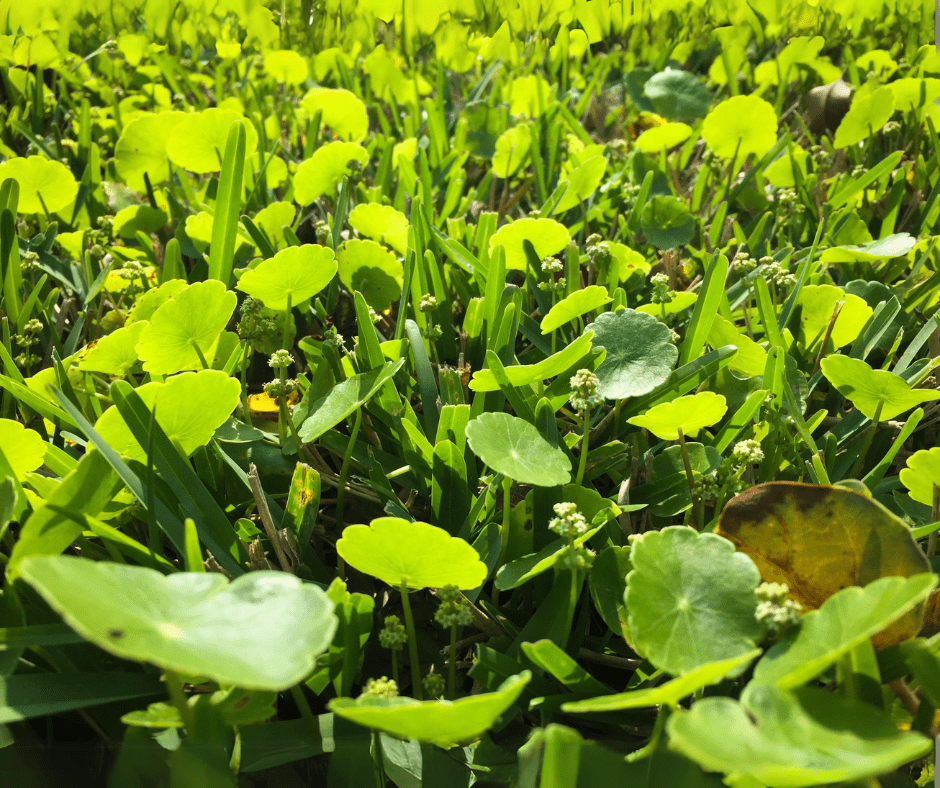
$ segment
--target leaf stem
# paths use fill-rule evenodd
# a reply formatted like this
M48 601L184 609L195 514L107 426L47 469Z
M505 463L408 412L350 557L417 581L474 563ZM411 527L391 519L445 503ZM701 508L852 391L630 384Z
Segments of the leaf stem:
M677 430L677 439L679 444L687 479L688 486L693 507L693 515L696 526L700 531L702 527L702 521L701 502L697 502L694 491L693 472L687 447L683 431L680 426Z
M288 341L289 328L291 319L292 299L292 292L288 291L286 305L284 320L282 330L282 336L281 347L286 350L289 350Z
M412 677L412 690L414 697L418 700L423 700L423 695L421 681L421 676L416 634L409 598L409 594L406 579L402 578L400 585L400 590L407 634Z
M200 348L198 344L195 340L191 340L191 345L195 351L202 365L203 369L210 369L210 366L203 352Z
M336 514L336 527L338 535L341 536L344 528L344 519L343 515L344 495L346 485L349 475L352 454L361 424L362 418L362 411L360 407L356 412L352 429L346 451L344 455L337 487Z
M590 423L591 409L587 408L581 412L582 422L582 430L581 447L578 470L575 484L580 488L584 477L589 449L590 435Z
M380 788L386 788L386 779L384 765L383 750L379 731L375 730L373 733L373 745L372 750L373 760L377 776L378 784Z
M456 641L457 643L456 634L457 629L456 624L452 624L450 636L450 644L448 664L448 674L447 699L453 701L456 695Z
M297 706L305 725L314 741L319 741L321 737L319 726L300 685L295 685L290 688L291 695Z
M852 468L850 478L857 478L863 469L867 453L872 443L880 421L884 403L884 399L879 399L871 424L867 429L855 463Z
M174 671L166 669L163 676L164 683L166 684L171 701L178 711L184 728L189 736L193 736L193 719L192 710L189 705L188 700L183 690L183 679Z

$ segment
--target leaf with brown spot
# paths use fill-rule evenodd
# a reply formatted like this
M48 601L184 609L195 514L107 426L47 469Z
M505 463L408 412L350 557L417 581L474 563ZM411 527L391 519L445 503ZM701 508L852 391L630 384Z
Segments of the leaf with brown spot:
M929 562L913 538L907 525L879 503L857 492L843 488L788 482L773 482L754 487L731 501L723 510L716 533L732 541L737 549L752 557L765 581L787 584L793 597L807 609L815 609L841 589L852 586L864 586L881 577L892 576L908 577L930 571ZM872 640L878 649L917 635L924 620L925 604L920 604Z

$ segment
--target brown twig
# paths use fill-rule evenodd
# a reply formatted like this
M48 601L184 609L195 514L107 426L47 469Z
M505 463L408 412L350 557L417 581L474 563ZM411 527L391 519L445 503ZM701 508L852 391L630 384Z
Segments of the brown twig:
M261 485L256 466L250 463L247 478L253 494L262 523L269 539L273 547L282 571L292 573L291 565L280 543L275 525L266 500L265 494Z

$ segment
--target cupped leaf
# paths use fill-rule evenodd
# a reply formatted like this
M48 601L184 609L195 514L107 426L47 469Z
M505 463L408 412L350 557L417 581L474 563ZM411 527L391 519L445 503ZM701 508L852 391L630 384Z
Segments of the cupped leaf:
M221 170L223 157L225 152L229 131L233 123L241 122L245 128L246 140L245 150L247 157L253 153L257 144L257 133L253 125L234 110L215 108L209 108L196 113L187 114L175 124L167 139L166 152L171 161L181 167L195 173L207 173Z
M516 78L504 87L504 100L510 101L510 114L534 118L539 117L542 113L555 99L555 87L538 74L533 74Z
M188 285L185 279L173 279L164 282L158 287L153 287L145 292L138 295L133 307L129 311L125 322L125 326L142 321L149 321L156 310Z
M894 112L896 98L891 86L882 86L868 95L855 98L836 131L833 143L835 148L845 148L863 141L882 128Z
M896 233L883 238L859 245L849 245L833 247L823 251L820 256L822 262L837 263L874 262L906 255L915 245L918 240L907 233Z
M572 170L564 180L560 181L559 185L565 184L566 188L562 198L553 210L554 214L560 213L580 205L598 189L606 169L607 161L604 156L599 155L588 158Z
M381 312L386 310L400 298L404 275L403 265L393 253L374 241L354 239L343 243L337 252L339 278L350 291L359 291L374 310Z
M934 497L933 489L935 485L940 485L940 447L932 447L931 449L917 451L909 457L899 475L900 482L907 488L912 499L928 506L932 506Z
M295 417L300 417L308 410L313 411L311 415L302 422L298 430L299 437L305 443L311 443L348 417L367 402L383 385L391 379L404 363L404 358L394 362L390 361L368 372L358 374L334 386L327 395L316 402L308 409L301 407Z
M562 350L532 365L516 365L505 368L505 373L511 385L517 387L529 385L557 376L591 353L593 331L590 326L581 336ZM476 392L499 391L499 384L491 370L483 369L474 372L468 388Z
M662 322L651 316L629 309L600 315L590 326L594 333L592 345L606 349L605 358L595 373L600 381L598 392L607 399L619 399L636 396L650 392L667 379L678 357L678 350L672 342L670 329Z
M877 417L881 420L893 419L901 414L923 403L940 398L940 391L927 389L913 388L900 376L886 370L875 370L862 360L840 355L830 355L821 362L822 372L834 387L869 419Z
M544 438L536 427L520 418L501 412L483 413L467 425L466 434L471 449L491 469L520 483L549 487L568 483L570 479L571 464L567 455Z
M67 207L74 201L78 193L78 184L71 172L64 164L37 155L26 158L11 158L0 164L0 183L7 179L16 180L19 186L19 200L17 206L19 212L27 214L43 213L47 211L54 213Z
M762 580L757 568L748 556L735 551L732 543L721 537L682 526L669 526L662 530L644 533L634 542L631 557L633 568L627 578L625 601L628 612L628 625L634 648L656 666L673 675L684 675L704 665L749 654L766 633L766 627L754 617L758 602L754 590Z
M686 141L692 134L692 127L680 122L673 122L648 129L642 133L636 141L636 147L643 152L652 154L668 150Z
M153 185L166 181L170 174L170 162L167 153L167 143L177 124L185 117L185 113L175 111L138 115L125 125L115 146L115 167L126 185L139 192L143 192L145 188L144 174L146 174Z
M333 191L345 175L350 173L349 167L351 162L367 163L369 157L367 150L357 143L336 141L320 146L310 158L302 162L298 167L294 177L294 196L299 205L309 205L324 195L334 196Z
M677 440L679 429L688 437L696 437L701 429L717 423L724 415L727 409L726 397L704 390L694 395L683 396L669 402L659 404L649 410L645 414L629 419L629 423L647 429L662 440Z
M418 701L411 698L401 697L387 699L367 697L357 699L337 698L330 702L329 707L334 714L357 724L402 738L430 742L444 748L475 741L494 725L499 717L511 708L518 699L532 676L528 670L506 679L494 692L465 697L454 701L437 700L431 701Z
M288 309L288 300L294 306L320 292L333 278L337 271L333 250L316 244L305 244L284 249L243 274L237 285L238 289L263 302L268 309L283 310Z
M701 117L707 112L711 102L711 95L702 80L690 72L666 67L664 71L652 75L643 86L643 93L651 102L656 113L670 120L683 120L692 121Z
M709 147L721 158L728 159L737 156L737 161L742 162L750 153L760 157L773 147L777 139L777 115L770 103L755 95L732 97L723 101L711 110L703 121L702 135Z
M507 269L526 270L529 265L522 241L528 240L533 246L539 259L558 254L567 246L571 239L570 233L565 226L555 220L544 218L523 218L502 226L490 239L490 250L498 244L503 245L505 252Z
M250 689L282 691L300 682L313 670L318 655L330 645L336 625L332 604L320 588L285 572L259 571L244 574L230 583L221 573L178 573L167 576L148 568L67 556L32 556L23 560L20 574L74 630L109 653L127 659L149 662L168 669Z
M302 85L309 75L308 62L297 51L289 50L273 50L265 53L263 61L265 71L280 82L293 85Z
M404 255L406 251L409 222L405 215L393 207L374 203L358 204L350 213L348 217L348 222L360 235L364 235L376 241L386 243L400 254Z
M201 355L206 359L212 359L214 346L233 313L237 302L235 293L227 290L226 285L217 279L190 284L156 309L140 336L136 349L139 358L144 361L144 371L164 375L203 367Z
M524 163L528 161L531 144L531 132L527 125L517 125L509 128L498 136L495 145L495 152L493 156L493 171L499 178L506 178L518 172Z
M651 265L640 252L634 250L623 244L610 242L609 247L614 261L611 265L609 274L611 281L618 283L626 281L635 273L645 277L651 271Z
M542 334L546 334L578 317L598 309L612 300L609 295L606 287L593 285L581 290L577 290L554 305L545 316L541 323Z
M321 123L329 128L335 136L349 142L360 142L365 138L369 125L366 107L362 100L350 91L342 89L313 88L303 97L302 104L309 117L313 117L318 110L321 114Z
M695 221L688 207L680 200L672 196L656 195L644 206L641 216L641 229L651 244L660 249L670 249L690 243L695 231Z
M156 421L170 438L178 442L187 456L211 440L216 429L223 424L238 404L241 390L239 382L220 370L203 370L195 373L185 373L172 377L164 383L148 383L134 390L148 407L155 410ZM96 430L111 447L120 454L143 462L147 461L145 452L116 408L112 406L95 423Z
M138 361L136 346L142 332L147 325L147 321L137 321L121 328L101 338L97 342L79 362L79 368L85 371L102 373L118 377L124 377Z
M0 447L7 462L16 476L21 480L25 474L34 471L43 464L46 451L46 444L35 430L28 430L19 422L8 419L0 418Z
M562 711L566 713L588 713L614 711L663 705L675 707L683 699L703 688L717 683L730 674L737 675L761 653L760 649L756 649L731 658L705 664L683 675L652 688L631 691L562 704Z
M725 319L720 315L715 315L706 341L712 348L716 349L730 345L737 347L737 352L728 365L729 369L738 372L747 377L763 375L766 366L767 352L763 347L743 333L730 321Z
M929 752L933 746L931 740L919 734L900 730L886 713L860 701L814 688L804 688L792 693L772 687L750 684L745 690L740 701L724 697L703 698L686 711L681 710L670 716L666 726L670 747L699 764L704 770L725 772L728 784L778 786L782 788L797 788L852 781L886 773Z
M845 588L826 600L820 608L804 615L800 627L790 631L776 644L770 648L755 668L753 681L773 685L786 689L802 685L818 676L841 657L865 641L874 638L910 613L916 614L913 632L879 645L889 645L916 635L924 616L924 603L937 584L937 575L929 572L908 577L883 577L862 588L855 586Z
M399 587L403 581L411 589L440 588L446 585L455 585L461 589L475 589L486 579L487 569L476 550L464 540L450 535L447 531L424 522L414 522L394 517L381 517L371 521L370 525L354 525L346 528L336 546L337 551L344 561L359 571L377 578L394 587Z
M859 296L846 293L839 288L831 285L805 285L800 292L800 301L802 308L798 338L801 344L809 350L817 347L828 329L837 301L844 302L830 334L830 340L836 350L856 339L864 328L873 313L872 308Z
M145 205L134 205L123 209L116 214L113 221L113 233L121 238L135 239L138 232L142 232L148 235L162 229L167 223L167 215L163 210Z

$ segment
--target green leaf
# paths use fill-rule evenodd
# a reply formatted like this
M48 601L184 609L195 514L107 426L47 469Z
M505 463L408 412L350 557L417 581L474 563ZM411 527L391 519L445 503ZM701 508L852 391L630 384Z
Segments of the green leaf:
M855 98L836 131L833 144L836 149L852 146L868 138L883 127L895 110L895 94L890 86L882 86L868 95Z
M487 571L476 550L464 540L450 535L447 531L423 522L411 522L397 517L381 517L371 521L370 525L354 525L346 528L336 546L337 551L344 561L361 572L373 576L394 587L399 587L403 581L412 589L439 588L450 584L462 589L474 589L485 580Z
M358 699L338 698L330 702L329 707L334 714L358 724L402 738L429 742L445 747L476 740L494 725L498 718L512 707L531 678L531 673L525 671L504 681L495 692L465 697L454 701L418 701L404 696L392 699L364 697Z
M549 487L568 483L570 479L571 464L567 455L560 449L548 442L532 424L506 413L483 413L467 425L466 432L468 442L473 452L494 471L521 483Z
M170 162L167 153L167 143L177 124L186 117L186 113L173 111L154 114L146 113L138 115L125 124L115 147L115 167L126 185L138 192L145 191L145 173L153 185L164 182L170 176Z
M20 574L71 627L104 650L122 658L155 663L160 667L250 689L282 691L298 683L313 670L318 655L327 649L336 626L331 603L321 589L285 572L254 571L229 582L221 573L178 573L168 576L147 568L101 562L68 556L34 556L23 561Z
M762 652L759 648L731 658L704 664L681 676L654 687L566 703L561 706L564 713L589 713L615 711L664 705L676 707L680 701L705 687L719 682L730 674L737 675Z
M505 251L507 270L528 270L528 260L523 244L526 239L532 244L540 260L557 254L567 247L571 239L570 233L566 227L553 219L543 218L522 218L505 225L491 236L489 243L490 255L496 245L502 245Z
M333 278L337 270L333 250L316 244L307 244L281 250L273 257L262 261L256 268L245 271L236 287L252 297L260 300L270 309L282 311L288 308L288 302L295 307L323 290Z
M155 233L164 228L168 221L167 214L159 208L153 208L148 205L127 206L115 215L113 223L113 233L120 237L128 239L136 239L136 232L142 232L146 234Z
M670 747L696 762L705 770L725 772L731 785L769 785L784 788L847 782L884 774L928 753L932 748L933 742L920 734L900 730L887 714L863 702L815 688L803 688L793 693L770 687L751 684L745 689L740 702L729 698L706 698L696 702L690 711L677 711L666 723Z
M78 366L82 371L98 372L117 377L125 377L138 362L136 347L142 332L147 325L146 321L139 321L118 329L110 334L104 336L88 350L86 355L79 360Z
M907 255L915 245L918 240L907 233L897 233L859 245L849 245L833 247L822 251L819 259L825 263L839 263L874 262Z
M883 577L862 588L855 586L844 589L826 600L820 608L804 615L801 626L772 647L758 663L754 672L754 681L787 689L804 684L817 676L858 645L878 634L925 600L937 585L937 575L930 573L907 577Z
M319 110L321 114L321 124L329 128L337 138L350 142L360 142L367 136L369 124L367 110L363 101L350 91L342 89L331 89L319 87L309 90L300 103L311 119Z
M580 205L596 192L602 181L607 165L607 158L599 155L588 158L572 170L567 177L559 181L559 185L565 184L566 191L551 213L558 214Z
M531 146L531 132L528 126L520 124L509 128L498 136L495 145L495 153L493 157L493 171L499 178L506 178L518 172L523 164L528 160Z
M214 357L214 346L233 313L237 302L236 293L228 291L223 281L209 280L189 285L159 307L153 314L148 325L143 329L136 347L137 354L144 363L144 371L164 375L203 367L199 352L208 360Z
M234 254L239 226L239 218L246 151L246 138L245 123L239 121L230 123L225 145L217 191L208 262L208 278L220 280L227 285L232 275Z
M293 50L274 50L265 53L263 60L264 70L279 82L291 85L302 85L309 75L308 62L302 55Z
M0 164L0 183L7 179L14 179L19 185L19 200L17 208L20 213L31 214L44 213L43 203L51 214L68 207L75 199L78 193L78 183L68 168L60 162L47 159L39 154L28 158L14 157Z
M23 482L25 474L34 471L43 465L46 449L46 444L35 430L27 430L25 426L16 421L0 418L0 443L4 456L18 479Z
M495 585L498 590L510 590L524 584L529 580L553 567L561 556L567 552L568 542L562 539L556 539L537 552L516 559L501 566L496 575ZM575 546L581 546L603 528L604 522L574 539Z
M184 279L172 279L163 282L159 287L152 288L138 295L134 304L128 313L125 323L125 327L140 321L149 321L156 310L189 284Z
M907 458L904 469L900 471L899 478L902 484L907 488L912 499L928 506L933 506L933 489L935 485L940 485L940 447L932 447L931 449L917 451ZM4 450L10 460L9 454L4 445ZM0 441L2 441L2 430L0 430Z
M523 643L521 649L527 658L535 665L552 676L568 689L575 693L592 694L603 694L609 692L609 688L594 678L570 656L562 649L550 640L542 640L532 643Z
M671 331L665 324L653 317L630 309L624 309L619 311L604 313L591 323L590 327L594 332L592 346L605 348L606 355L595 373L601 382L597 390L607 399L620 399L648 393L664 382L669 376L678 356L678 350L671 342Z
M595 310L612 301L608 294L607 287L593 285L574 292L554 305L544 317L540 326L543 335L583 315Z
M762 376L766 368L767 352L764 348L746 335L741 333L733 323L716 314L713 318L707 341L710 346L715 349L731 345L737 348L738 352L727 365L729 369L738 372L747 377Z
M651 102L656 113L670 120L680 120L693 121L701 117L707 112L711 102L711 95L701 79L690 72L666 67L664 71L654 74L644 84L643 93Z
M338 271L340 280L351 292L358 291L362 294L369 306L379 312L383 312L400 299L404 276L404 267L395 254L374 241L354 239L343 243L337 251Z
M373 203L357 205L350 213L348 217L348 223L360 234L368 237L376 241L386 243L401 255L406 254L408 229L410 224L406 216L392 206Z
M696 437L701 429L717 423L724 415L727 409L725 397L709 391L702 391L694 395L684 396L655 406L641 416L635 416L628 420L631 424L648 430L661 439L666 440L677 440L679 428L686 437Z
M155 409L156 421L172 440L177 441L187 455L192 454L198 447L206 445L212 438L216 429L226 421L238 403L241 391L239 382L218 369L180 374L169 379L164 383L148 383L135 390L149 409ZM146 451L136 439L117 409L112 406L96 422L95 429L112 448L121 455L146 463Z
M767 628L754 617L758 602L754 590L761 581L757 568L748 556L735 552L733 543L711 533L699 534L693 529L682 526L669 526L660 531L645 532L634 542L631 557L633 569L627 577L625 603L629 614L628 625L635 649L658 667L674 675L684 675L704 665L749 653L764 636Z
M673 196L656 195L644 205L640 220L641 228L651 244L660 249L670 249L684 245L690 242L695 232L695 220L686 204Z
M755 95L732 97L721 102L710 111L703 121L702 135L709 147L721 158L730 159L736 155L739 165L750 154L760 157L767 153L777 141L777 115L770 103Z
M257 143L257 133L253 125L232 109L208 108L199 112L186 114L175 123L167 138L166 154L173 163L192 172L202 174L221 170L231 127L236 121L241 122L245 133L245 156L251 155L255 150ZM162 180L163 173L159 173L158 178Z
M800 293L800 301L802 308L798 340L808 351L817 348L828 328L837 300L844 303L830 335L834 350L840 348L856 339L864 328L873 313L872 308L860 297L846 293L841 289L831 285L804 285Z
M592 345L593 331L590 327L584 334L559 352L533 365L516 365L504 368L506 375L511 385L515 387L527 386L554 377L570 369L572 365L585 358L591 351ZM472 391L478 392L499 391L499 384L491 370L483 369L473 373L469 386Z
M140 673L110 671L97 673L41 673L14 675L0 680L0 723L10 723L35 717L60 714L90 707L165 694L165 687L157 676Z
M875 419L879 403L883 403L879 419L884 420L893 419L902 413L923 403L940 398L940 391L925 389L914 389L900 376L885 370L874 370L864 361L840 355L831 355L822 360L821 367L823 373L833 386L869 419Z
M686 141L692 135L692 129L684 123L678 122L671 122L648 129L641 134L636 141L636 147L645 153L652 154L663 152L675 147Z
M313 414L304 420L298 430L300 439L305 443L311 443L348 417L369 400L385 383L391 379L404 364L404 358L394 362L390 361L368 372L356 375L331 388L326 397L320 399L312 406Z
M343 176L351 173L349 165L353 160L363 164L369 160L368 151L357 143L336 141L319 147L310 158L302 162L298 167L294 177L294 199L301 205L306 206L311 204L324 195L334 197L333 192L342 180Z

